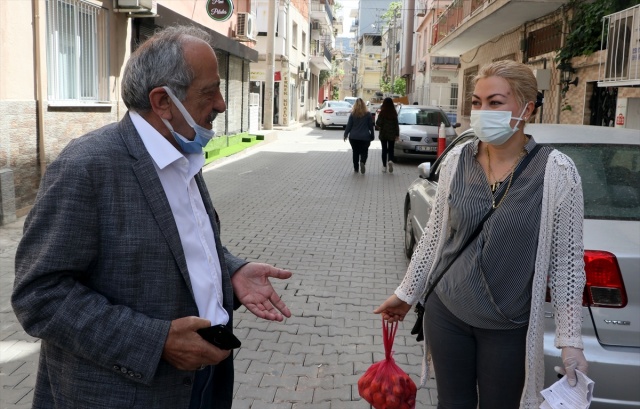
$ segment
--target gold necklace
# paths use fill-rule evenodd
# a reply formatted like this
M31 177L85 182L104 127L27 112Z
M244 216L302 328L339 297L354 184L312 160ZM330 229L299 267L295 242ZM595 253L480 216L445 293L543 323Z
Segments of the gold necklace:
M493 195L501 184L502 182L497 180L493 175L490 162L490 152L487 145L486 149L488 161L488 169L489 177L494 177L494 183L490 183L490 187L492 195L492 206L494 210L501 205L509 191L517 164L520 162L521 158L525 156L527 153L523 146L523 148L518 157L513 164L509 172L510 173L509 180L507 187L499 202L496 205Z

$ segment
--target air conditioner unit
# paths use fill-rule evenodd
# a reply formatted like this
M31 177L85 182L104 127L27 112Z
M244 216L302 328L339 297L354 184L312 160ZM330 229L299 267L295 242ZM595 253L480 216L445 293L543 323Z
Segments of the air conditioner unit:
M303 61L304 62L300 62L300 71L305 71L305 62Z
M309 81L310 79L310 73L309 69L308 69L304 71L304 75L303 80L305 81Z
M628 80L631 76L637 78L637 71L640 67L637 55L637 48L640 20L640 8L632 8L604 17L608 19L607 54L605 66L604 81Z
M240 41L253 41L255 38L255 17L250 13L238 13L237 19L236 32L236 39Z
M426 61L420 61L419 64L418 71L421 72L425 72L426 70Z
M114 12L125 13L129 13L133 17L153 17L157 16L157 0L114 0Z

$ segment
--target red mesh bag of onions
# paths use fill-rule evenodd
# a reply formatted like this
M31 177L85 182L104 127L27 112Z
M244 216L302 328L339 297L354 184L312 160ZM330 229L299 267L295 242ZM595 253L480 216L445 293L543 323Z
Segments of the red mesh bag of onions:
M358 381L358 387L359 395L372 405L374 409L415 409L415 404L417 388L413 381L395 362L392 356L392 347L399 322L389 323L383 320L382 325L383 338L385 353L385 359L372 365Z

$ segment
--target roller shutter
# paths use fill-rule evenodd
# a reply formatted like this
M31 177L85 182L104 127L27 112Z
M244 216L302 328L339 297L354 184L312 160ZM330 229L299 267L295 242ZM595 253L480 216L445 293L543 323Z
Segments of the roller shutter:
M228 87L227 110L230 114L228 117L228 130L229 134L236 134L242 132L243 118L244 113L243 104L243 62L241 59L231 56L229 59Z

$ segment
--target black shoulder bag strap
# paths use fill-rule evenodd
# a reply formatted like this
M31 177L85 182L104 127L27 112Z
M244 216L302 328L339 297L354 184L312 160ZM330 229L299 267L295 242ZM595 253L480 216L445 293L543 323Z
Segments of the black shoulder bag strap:
M486 220L490 217L495 209L492 207L483 218L478 225L473 233L469 237L458 253L447 265L433 283L427 292L421 306L419 304L415 307L418 314L418 321L412 330L411 333L418 336L418 341L422 341L422 317L424 313L424 306L429 296L457 258L466 248L480 233ZM537 144L531 151L522 161L515 170L511 182L512 184L519 175L527 166L542 146L541 144ZM495 199L495 203L499 203L506 192L504 188ZM422 306L422 312L420 310Z

